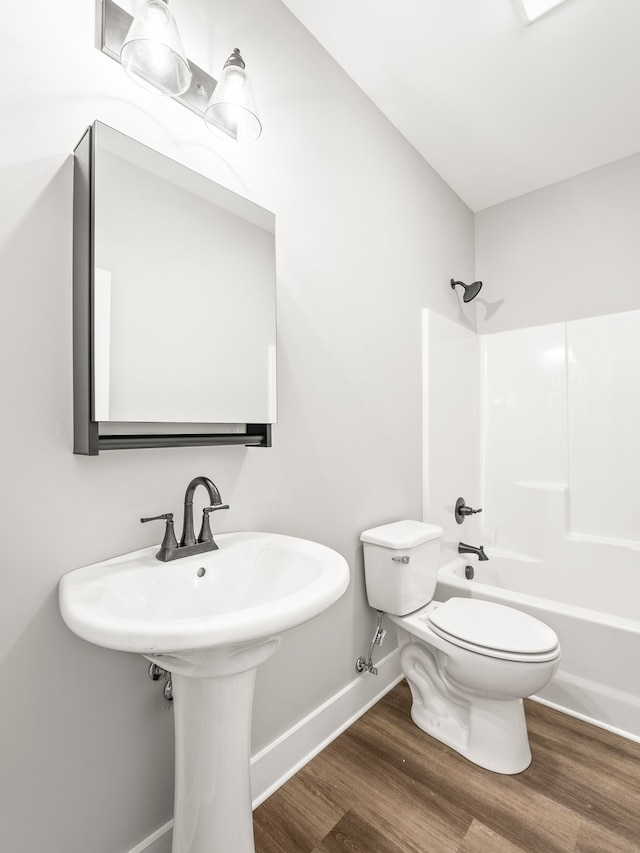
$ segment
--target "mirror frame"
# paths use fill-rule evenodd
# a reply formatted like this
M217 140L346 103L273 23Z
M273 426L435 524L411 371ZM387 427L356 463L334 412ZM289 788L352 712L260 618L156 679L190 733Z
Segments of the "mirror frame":
M249 447L271 447L271 423L243 424L244 432L196 432L154 430L154 424L147 424L148 430L144 434L115 432L111 434L100 434L99 422L92 420L92 403L94 395L94 306L95 270L94 257L95 235L95 122L86 131L74 151L73 212L73 357L74 453L82 455L98 455L101 450L123 449L228 445L243 445Z

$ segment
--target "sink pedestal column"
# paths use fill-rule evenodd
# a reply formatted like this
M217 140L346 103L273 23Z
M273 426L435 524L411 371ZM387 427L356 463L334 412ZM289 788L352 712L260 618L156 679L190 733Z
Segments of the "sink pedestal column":
M252 802L250 779L251 717L256 667L277 649L280 639L272 638L265 643L251 648L230 648L227 660L198 668L193 675L181 674L172 668L175 726L175 806L172 853L254 853ZM163 666L173 667L166 658L162 657ZM242 667L252 663L256 664L247 670ZM219 669L219 676L210 674Z

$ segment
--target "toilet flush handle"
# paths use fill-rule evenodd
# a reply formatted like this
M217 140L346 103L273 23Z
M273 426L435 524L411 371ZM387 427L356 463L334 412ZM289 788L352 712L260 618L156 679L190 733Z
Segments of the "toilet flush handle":
M409 563L410 559L411 558L407 555L403 556L396 556L392 557L392 561L393 561L405 564Z

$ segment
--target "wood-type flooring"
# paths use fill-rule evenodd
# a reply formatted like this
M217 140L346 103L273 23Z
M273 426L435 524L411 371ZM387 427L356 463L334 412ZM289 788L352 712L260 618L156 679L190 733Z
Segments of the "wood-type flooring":
M480 769L418 729L410 718L411 697L404 680L253 812L257 853L522 853L640 853L640 745L528 700L525 704L533 761L527 770L512 777Z

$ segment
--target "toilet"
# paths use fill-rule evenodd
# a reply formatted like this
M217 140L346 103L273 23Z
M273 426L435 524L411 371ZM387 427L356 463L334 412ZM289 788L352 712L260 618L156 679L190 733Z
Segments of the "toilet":
M562 652L555 632L542 622L516 609L487 601L468 598L452 598L443 603L432 600L436 588L443 531L439 526L406 519L362 532L367 595L370 606L387 614L397 627L401 668L412 690L412 719L421 729L481 767L503 774L518 774L530 765L531 755L522 699L541 690L555 674Z

